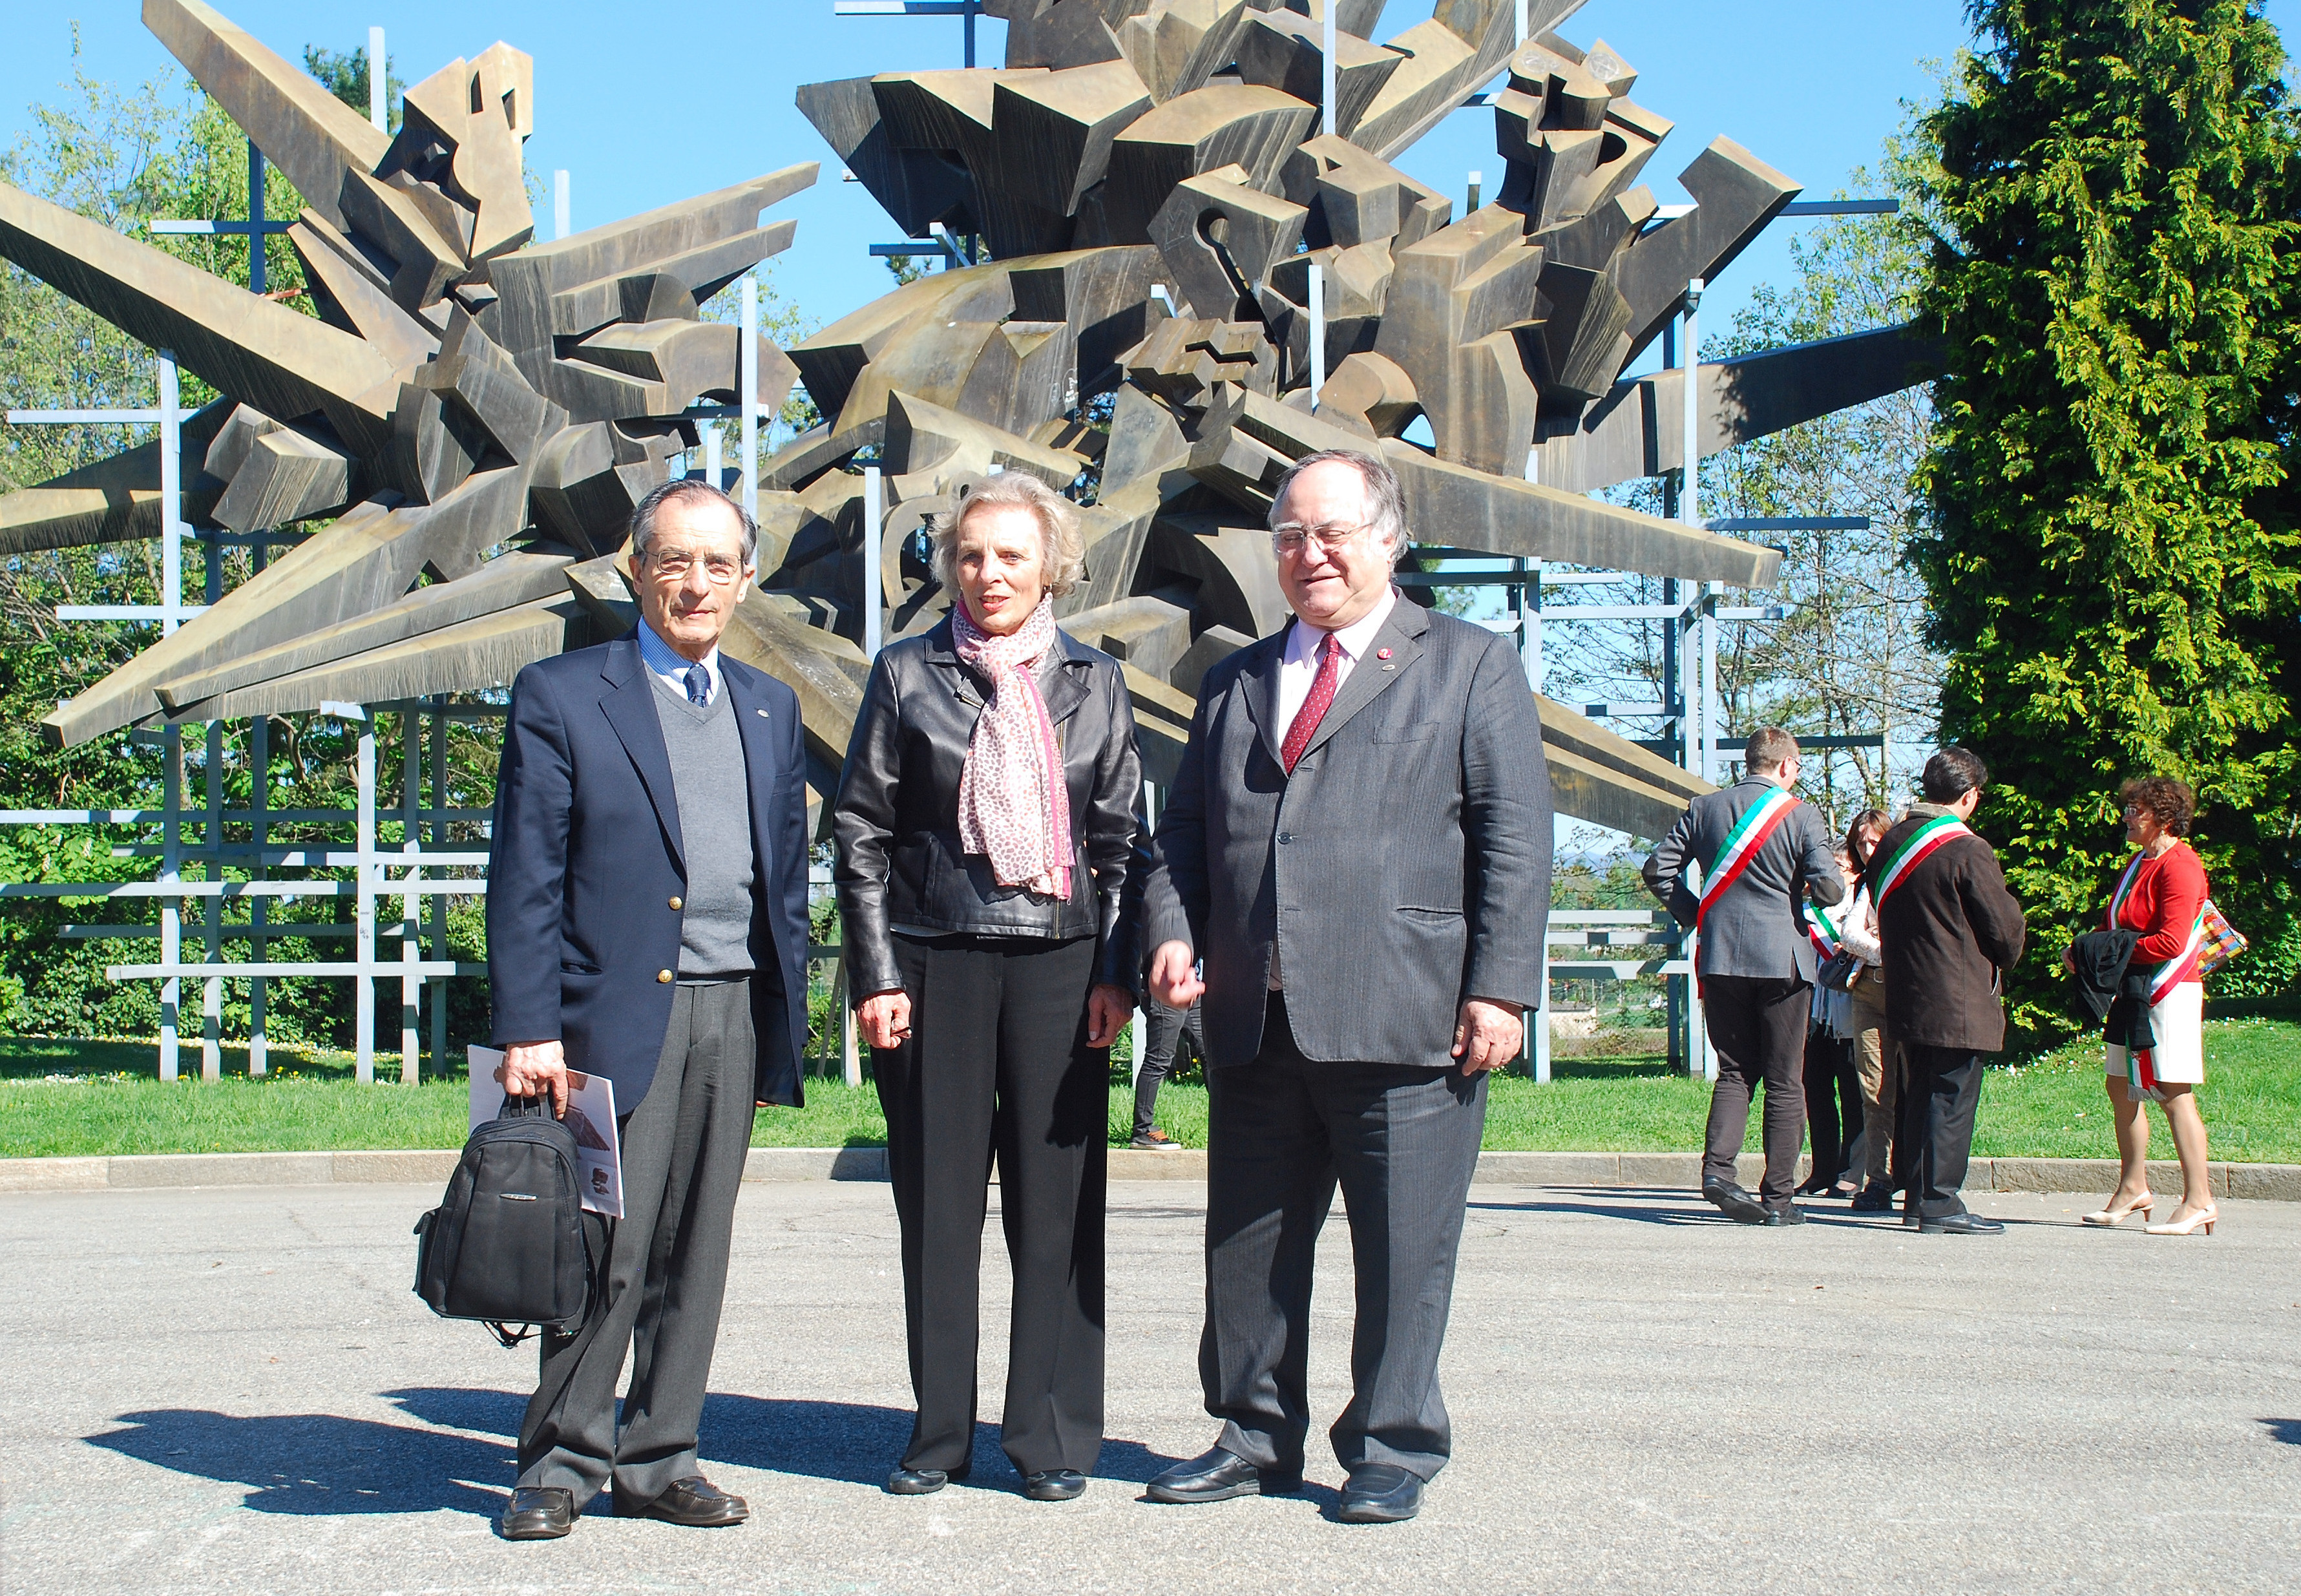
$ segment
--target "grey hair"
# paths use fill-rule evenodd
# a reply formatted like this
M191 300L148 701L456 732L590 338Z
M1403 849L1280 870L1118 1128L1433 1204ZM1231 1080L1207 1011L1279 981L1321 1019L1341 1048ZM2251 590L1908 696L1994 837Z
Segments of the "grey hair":
M1373 509L1373 519L1368 523L1386 538L1391 565L1394 569L1406 548L1402 489L1397 474L1387 464L1367 453L1347 449L1324 449L1305 455L1290 465L1280 478L1267 520L1275 531L1281 506L1295 478L1312 466L1332 462L1348 464L1360 472Z
M1024 472L1008 470L963 489L958 508L932 517L926 529L932 544L933 573L948 593L958 594L956 573L958 532L966 519L978 509L1017 506L1032 511L1039 522L1042 546L1042 583L1047 593L1056 597L1069 594L1084 577L1084 545L1075 506L1040 480Z
M747 568L756 560L759 531L755 519L734 499L719 488L701 480L681 478L667 481L650 490L632 510L629 524L630 545L634 560L644 559L656 531L656 522L664 505L674 503L717 503L732 511L742 531L742 560Z

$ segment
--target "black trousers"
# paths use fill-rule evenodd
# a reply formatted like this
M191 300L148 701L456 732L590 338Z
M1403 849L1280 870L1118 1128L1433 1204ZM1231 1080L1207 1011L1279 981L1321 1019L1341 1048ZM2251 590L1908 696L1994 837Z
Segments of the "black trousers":
M519 1485L570 1488L580 1508L611 1481L619 1502L645 1504L679 1480L698 1475L698 1428L724 1300L734 1210L754 1120L757 1065L749 981L679 985L655 1078L636 1108L618 1115L624 1213L618 1221L585 1212L586 1238L598 1266L594 1299L585 1323L574 1336L541 1335L540 1383L524 1413L519 1436ZM615 1393L627 1354L633 1367L619 1415Z
M1752 1099L1761 1083L1764 1090L1762 1139L1767 1166L1761 1193L1768 1207L1780 1207L1793 1201L1804 1120L1803 1051L1810 1015L1811 988L1803 980L1711 975L1702 978L1702 998L1708 1036L1719 1057L1719 1071L1706 1126L1703 1182L1736 1181L1736 1160L1745 1143Z
M1901 1046L1904 1072L1895 1149L1897 1164L1905 1146L1909 1151L1908 1185L1904 1209L1927 1218L1948 1217L1967 1211L1959 1193L1967 1172L1984 1070L1983 1055L1976 1051L1904 1042Z
M1019 1471L1094 1470L1101 1446L1104 1398L1104 1232L1109 1096L1108 1051L1086 1047L1086 1007L1095 965L1095 940L896 937L897 965L912 1005L912 1035L899 1049L874 1052L874 1074L888 1126L888 1162L900 1228L909 1366L917 1411L903 1466L958 1473L970 1466L976 1418L981 1251L992 1157L1000 1173L1002 1224L1014 1280L1001 1444Z
M1203 1058L1203 1036L1201 1004L1194 1001L1187 1011L1172 1009L1152 999L1145 1002L1147 1036L1143 1054L1134 1081L1134 1114L1132 1135L1139 1141L1152 1130L1158 1090L1173 1070L1183 1037L1187 1033L1195 1049Z
M1485 1076L1377 1063L1313 1063L1296 1049L1282 994L1270 997L1261 1053L1247 1065L1209 1071L1210 1116L1207 1250L1207 1316L1199 1358L1207 1411L1225 1423L1217 1445L1263 1467L1291 1473L1301 1467L1309 1414L1305 1383L1316 1241L1340 1181L1351 1227L1355 1279L1351 1400L1328 1432L1337 1458L1347 1469L1366 1462L1391 1463L1428 1480L1451 1456L1451 1426L1436 1377L1469 1185L1477 1161L1488 1099Z
M1816 1186L1834 1183L1853 1166L1852 1151L1863 1132L1862 1089L1853 1059L1853 1044L1815 1024L1810 1029L1802 1064L1812 1162L1808 1183Z

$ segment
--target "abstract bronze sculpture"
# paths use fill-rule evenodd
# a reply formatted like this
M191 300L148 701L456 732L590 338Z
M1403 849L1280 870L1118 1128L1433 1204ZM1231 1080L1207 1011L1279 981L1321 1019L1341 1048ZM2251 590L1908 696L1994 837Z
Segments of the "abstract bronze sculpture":
M890 637L925 628L947 606L909 534L988 472L1025 470L1066 490L1089 481L1087 580L1067 602L1066 625L1125 662L1153 776L1172 769L1203 671L1283 616L1261 521L1278 472L1309 449L1342 445L1377 451L1402 472L1413 529L1455 547L1751 587L1773 580L1774 551L1585 497L1591 489L1678 467L1684 372L1620 375L1672 315L1689 279L1713 276L1797 193L1791 181L1723 138L1683 175L1698 205L1667 221L1636 179L1670 126L1627 98L1636 74L1603 44L1580 50L1553 32L1581 0L1531 0L1528 42L1516 42L1516 0L1442 0L1431 20L1376 45L1377 0L990 0L1009 24L1006 68L898 73L801 88L798 103L847 167L908 230L981 238L992 260L920 277L784 352L759 345L757 399L771 413L799 380L824 419L759 466L762 573L724 645L799 690L817 790L833 779L861 691L864 604L883 604ZM612 564L628 510L697 441L691 407L737 397L737 330L699 319L699 305L792 239L759 213L815 180L812 163L550 244L533 244L518 150L530 128L532 63L501 43L406 90L402 130L387 137L198 0L145 0L145 21L296 185L307 206L290 232L321 319L264 300L56 207L0 186L0 252L228 394L184 427L185 512L240 531L333 517L325 530L46 720L66 745L132 725L276 714L501 685L523 664L623 623L630 603ZM1699 368L1699 446L1707 453L1909 384L1920 346L1893 329ZM1543 722L1564 810L1655 835L1703 781L1547 701ZM0 551L152 536L159 527L152 445L0 500ZM1389 163L1505 70L1493 104L1506 180L1494 201L1466 215ZM881 569L864 573L864 450L883 472ZM1337 7L1333 132L1319 133L1325 2ZM1323 287L1324 348L1312 352L1312 270Z

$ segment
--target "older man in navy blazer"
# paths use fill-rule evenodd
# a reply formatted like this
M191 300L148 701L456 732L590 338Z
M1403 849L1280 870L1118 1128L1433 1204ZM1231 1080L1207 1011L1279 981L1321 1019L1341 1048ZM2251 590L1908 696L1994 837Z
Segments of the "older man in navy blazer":
M621 1131L624 1215L614 1222L589 1215L598 1288L580 1331L542 1338L540 1382L520 1426L518 1483L498 1525L510 1540L565 1536L590 1499L612 1483L615 1511L700 1527L741 1524L749 1508L701 1475L697 1432L724 1297L734 1207L757 1103L798 1105L805 1022L807 834L800 720L791 689L719 653L719 639L755 573L757 527L723 491L698 480L659 487L633 513L629 567L642 619L623 639L530 665L515 681L495 811L487 918L494 1040L506 1049L506 1090L564 1107L570 1068L611 1080ZM633 1368L618 1418L617 1389L627 1354Z

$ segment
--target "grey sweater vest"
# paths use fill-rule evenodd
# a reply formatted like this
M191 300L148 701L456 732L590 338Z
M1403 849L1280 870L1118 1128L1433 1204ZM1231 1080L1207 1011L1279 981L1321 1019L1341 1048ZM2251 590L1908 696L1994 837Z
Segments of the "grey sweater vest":
M683 979L732 978L751 974L757 965L751 944L756 869L745 755L724 676L710 706L699 708L649 673L674 781L686 873L679 973Z

